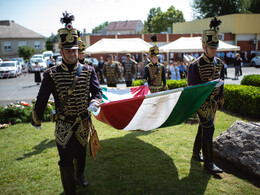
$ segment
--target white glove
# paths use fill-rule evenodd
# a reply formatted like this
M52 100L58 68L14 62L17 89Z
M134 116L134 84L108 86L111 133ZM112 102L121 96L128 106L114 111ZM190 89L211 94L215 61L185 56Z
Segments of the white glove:
M148 83L146 82L145 81L144 85L148 86Z
M88 108L88 111L93 112L97 112L98 108L98 104L96 102L92 102L92 104L91 102Z

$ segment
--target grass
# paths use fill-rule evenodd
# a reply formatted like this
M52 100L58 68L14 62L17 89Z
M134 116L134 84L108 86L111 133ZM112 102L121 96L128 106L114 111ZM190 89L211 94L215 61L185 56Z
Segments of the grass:
M202 164L191 159L193 143L197 130L197 125L184 124L155 130L147 132L138 131L130 132L116 130L94 119L94 123L97 130L102 147L102 150L98 153L96 161L93 161L92 157L87 154L87 162L85 171L85 175L89 183L87 188L77 188L78 194L169 194L260 194L259 188L246 179L227 172L215 177L203 170ZM29 124L19 124L11 126L9 128L0 130L0 194L59 194L63 192L59 173L58 160L59 160L53 133L55 124L48 122L42 124L42 130L36 130ZM226 130L237 120L249 121L247 119L241 118L218 110L216 121L216 129L213 137L217 136L222 132Z

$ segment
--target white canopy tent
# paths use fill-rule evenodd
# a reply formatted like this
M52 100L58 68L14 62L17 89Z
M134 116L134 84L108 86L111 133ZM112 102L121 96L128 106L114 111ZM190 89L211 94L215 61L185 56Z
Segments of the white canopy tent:
M197 52L203 52L201 37L182 37L168 44L161 47L160 48L160 52L174 52L178 53ZM217 51L236 51L240 50L240 47L229 44L223 41L219 40L219 46Z
M87 48L85 50L86 53L94 54L101 53L137 53L148 52L150 47L152 47L152 45L139 38L128 38L112 39L104 38Z

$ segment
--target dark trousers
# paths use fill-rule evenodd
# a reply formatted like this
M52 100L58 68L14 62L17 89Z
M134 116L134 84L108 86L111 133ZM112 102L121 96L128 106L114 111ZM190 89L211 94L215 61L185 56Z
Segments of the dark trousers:
M126 81L126 87L131 87L132 83L132 81Z
M84 160L86 157L86 147L87 146L83 147L76 138L74 134L73 134L66 146L66 148L64 148L57 143L58 153L59 151L60 160L58 164L62 167L72 167L74 166L73 161L75 159L80 159Z
M207 120L207 119L203 117L198 113L200 124L198 128L198 131L195 139L193 151L194 153L198 153L202 149L204 161L204 163L209 163L213 162L213 146L212 141L215 128L214 129L214 125L213 116L211 119Z

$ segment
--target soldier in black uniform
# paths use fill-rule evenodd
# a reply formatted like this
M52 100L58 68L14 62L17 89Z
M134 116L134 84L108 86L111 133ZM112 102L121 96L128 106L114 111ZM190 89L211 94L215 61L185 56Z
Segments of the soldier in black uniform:
M204 168L209 171L215 173L220 173L223 171L215 165L213 159L213 146L212 141L215 127L214 126L214 122L216 111L218 107L222 107L224 102L224 95L223 84L222 86L214 89L211 94L207 99L197 111L199 118L199 126L198 130L194 144L193 151L193 157L199 161L204 161ZM188 69L188 86L200 84L214 80L219 79L224 80L224 64L220 58L215 57L219 42L218 37L218 25L222 22L214 17L211 21L209 30L204 30L202 36L202 44L204 52L201 56L191 63ZM203 157L201 156L200 151L202 147Z
M37 128L41 128L41 123L43 116L50 94L53 95L55 102L55 107L57 112L54 118L56 122L55 131L56 142L60 158L59 163L61 178L65 194L76 194L76 182L86 187L88 184L83 175L85 165L86 149L90 125L90 114L88 110L90 107L93 112L93 108L97 109L97 107L102 97L102 92L94 68L88 65L83 65L78 62L78 37L77 30L73 28L71 23L74 19L74 16L65 12L60 22L65 23L65 28L59 29L58 33L60 45L60 53L62 56L62 64L50 68L45 71L42 82L32 114L32 125ZM76 181L74 174L74 164L76 169L75 171Z
M156 35L153 35L151 38L155 44L155 46L151 47L149 51L150 59L151 57L151 62L149 63L145 66L144 75L143 79L147 80L148 81L148 85L151 92L152 93L153 93L165 90L167 89L166 76L165 68L164 65L158 62L159 50L158 46L156 45L157 39Z

